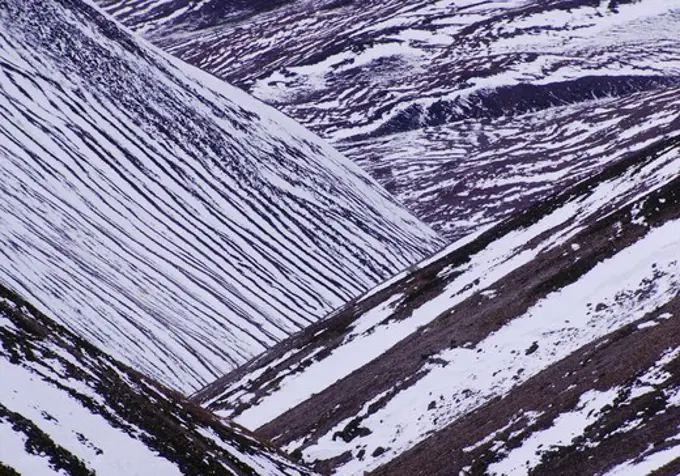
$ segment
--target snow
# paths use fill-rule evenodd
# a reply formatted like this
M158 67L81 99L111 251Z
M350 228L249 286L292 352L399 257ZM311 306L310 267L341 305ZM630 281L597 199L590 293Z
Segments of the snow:
M659 322L652 321L648 321L637 325L638 329L643 329L653 327L659 324L657 323Z
M671 447L651 453L640 460L633 460L625 462L617 466L606 473L606 476L645 476L673 461L680 457L680 444L675 440L675 445Z
M397 343L433 320L443 312L466 299L479 290L483 290L511 271L530 261L540 252L540 247L514 253L519 248L533 238L556 226L569 221L580 209L577 204L572 203L551 214L526 230L511 233L494 242L490 246L474 256L460 271L466 271L446 286L444 292L413 311L408 319L392 321L382 324L401 297L397 295L359 318L353 330L345 339L348 343L333 351L330 357L313 364L304 371L285 378L274 393L264 398L235 418L237 422L251 429L255 429L335 382L351 373L372 360ZM474 236L463 239L446 249L447 253L472 240ZM434 259L429 259L417 266L422 267Z
M173 334L162 346L149 346L134 359L150 362L150 371L165 377L206 365L201 374L169 378L201 382L232 364L218 349L238 350L240 360L273 343L380 280L354 268L369 255L377 265L405 271L359 298L362 303L401 279L467 244L523 202L582 178L671 131L677 117L675 90L591 101L479 124L472 120L356 143L346 141L346 147L376 171L388 163L402 201L417 204L419 213L433 206L443 229L466 237L418 265L407 267L419 253L412 238L425 231L409 214L386 198L361 171L301 127L206 74L165 57L163 65L178 77L157 79L162 88L176 92L203 118L217 110L242 107L261 116L252 123L231 115L214 121L237 155L253 149L263 153L243 177L234 178L206 159L214 151L195 146L201 159L183 172L189 187L174 180L170 193L162 182L169 176L156 162L167 152L192 165L193 155L176 143L157 145L159 151L149 152L136 138L148 140L154 131L132 128L134 139L114 128L100 142L110 149L116 166L82 166L82 157L69 158L59 176L44 179L59 191L57 200L30 186L41 171L25 167L33 156L14 144L6 145L15 171L0 176L11 188L9 195L28 188L32 213L51 218L60 230L41 229L10 213L4 223L6 248L25 246L36 232L50 244L17 254L5 279L32 285L49 281L35 298L44 308L102 316L110 328L93 330L102 343L128 334L111 310L123 310L122 315L169 313L179 319L145 323L144 333ZM506 20L502 14L533 2L446 2L400 6L370 25L357 24L353 36L393 29L386 39L353 51L344 48L316 63L273 68L273 73L254 82L253 91L262 98L283 104L285 112L301 114L335 141L375 130L396 113L416 104L426 107L443 98L460 99L490 88L524 83L545 84L592 75L677 75L680 71L673 44L680 19L680 2L643 1L619 6L616 14L602 5L540 11ZM361 448L390 447L384 455L343 463L339 473L354 474L379 466L490 399L501 396L574 351L632 322L641 333L672 315L648 316L678 294L680 220L650 229L639 206L632 211L633 224L647 227L646 235L630 247L601 262L571 284L552 293L478 343L439 352L424 369L425 375L369 416L370 399L355 416L373 432L360 440ZM675 152L597 186L534 223L498 238L463 264L442 269L438 278L451 278L443 291L402 320L389 319L405 296L396 293L357 319L340 346L321 360L283 375L277 387L236 418L240 423L255 429L336 383L475 294L494 300L501 291L494 283L547 251L564 245L565 255L578 260L587 241L571 241L595 217L600 217L638 200L677 176L679 158ZM524 472L537 465L542 449L569 444L615 396L618 388L584 393L574 410L557 415L551 427L534 434L492 467L499 472ZM65 123L58 110L78 100L43 91L48 84L0 77L10 111L27 90L41 113L60 120L40 125L12 113L12 137L27 131L36 141L34 148L58 154L63 141L83 150L91 146ZM122 204L140 188L166 206L167 222L155 224L152 204L126 208L132 221L108 210L91 222L116 234L133 227L139 239L122 238L106 247L85 227L69 227L75 218L90 211L79 202L98 203L102 194ZM368 227L380 234L365 233L360 223L326 224L336 208L335 181L350 175L353 185L338 195L354 208L385 211L408 237L395 246L405 254L396 259L380 239L395 230L381 219ZM491 68L479 58L511 58L517 54L537 53L537 59L510 61L496 73L472 77L462 88L429 80L428 67L455 75L455 63ZM350 421L342 421L302 452L306 460L328 459L360 448L332 437ZM131 119L112 102L86 91L84 102L92 109L74 124L94 135L90 120L111 117L124 124ZM389 66L373 78L386 94L379 99L359 81L337 92L336 78L386 59ZM84 243L94 251L65 266L77 279L55 272L51 254L70 242ZM188 250L175 244L174 222L184 222L187 214L201 218L182 231L206 228L216 232ZM679 455L672 447L625 463L616 472L652 470ZM633 386L631 399L651 391L668 378L662 360ZM312 228L288 217L264 219L251 228L252 214L283 198L291 198L285 208ZM226 206L218 188L226 184L241 201L229 208L229 219L240 232L230 235L214 212ZM105 264L94 273L109 287L97 290L97 304L90 304L93 291L79 265L91 266L94 257ZM217 72L229 61L260 59L255 53L226 55L223 48L203 60ZM327 284L311 290L306 276L290 278L289 263L313 263L313 281ZM272 158L291 145L308 155L287 169ZM29 71L40 60L26 47L25 59L8 50L5 56ZM143 175L125 161L125 151L150 155ZM236 385L243 385L296 353L294 349L275 361L244 376ZM337 259L343 242L360 234L362 249ZM261 193L254 202L239 189L239 180L255 180ZM455 34L492 14L499 20L472 29L469 44ZM279 46L296 31L292 28L260 41ZM96 183L74 200L65 191L85 181ZM420 29L419 18L442 13L433 30ZM255 395L244 392L229 396L229 404L253 402ZM77 292L66 305L54 301L65 288ZM316 171L323 162L321 182L295 180ZM320 252L305 253L318 244L312 237L321 228L325 231ZM223 249L222 235L228 235L231 247L214 259L212 249ZM266 142L243 131L254 127L274 140ZM457 190L455 199L441 203L441 191ZM347 286L341 298L333 293L336 280ZM290 451L309 442L306 437L288 444ZM203 191L204 175L220 177ZM238 279L255 271L261 274L251 283ZM235 325L240 331L225 336L220 329ZM465 173L445 174L456 162ZM424 410L432 396L438 399L435 410ZM196 192L209 205L210 214L195 199ZM644 54L650 45L658 45L656 57ZM285 252L272 259L272 242ZM130 346L118 344L120 356L130 352ZM190 317L193 325L189 332L180 323ZM308 97L323 107L309 110ZM44 134L45 126L54 127L60 134ZM306 358L312 362L324 348L319 348ZM334 13L313 11L318 20ZM267 257L263 269L253 256ZM165 364L168 352L180 361ZM253 247L252 235L266 237ZM309 157L325 158L306 167ZM120 289L135 289L119 299ZM289 310L309 310L303 317ZM67 205L76 213L59 213ZM240 344L259 340L253 348ZM186 90L199 88L196 98ZM468 208L455 208L460 199Z
M6 65L0 71L0 191L5 198L0 207L0 244L4 252L0 281L126 363L183 392L194 391L436 249L442 241L386 193L365 172L300 125L243 92L118 30L120 37L102 32L103 17L83 15L90 3L70 5L12 1L12 7L0 12L0 57Z
M28 454L25 450L26 437L23 435L13 430L11 424L0 420L0 452L0 462L4 463L24 475L40 475L65 474L62 472L58 472L51 468L48 459L39 455Z
M389 451L376 458L353 459L339 468L340 473L347 474L376 467L408 449L429 435L495 397L504 395L515 387L582 346L640 319L675 297L679 287L680 221L671 221L649 230L644 237L618 253L598 264L575 282L546 296L526 312L477 344L446 350L431 357L449 364L444 366L432 363L425 366L426 374L410 387L399 392L377 411L371 415L360 412L337 424L302 452L306 461L330 458L355 448L332 436L357 417L373 432L361 438L361 448L390 447ZM440 294L414 310L408 319L381 325L389 300L357 319L354 328L363 331L344 341L370 350L373 342L399 326L408 331L390 335L393 345L478 291L491 300L497 295L496 281L548 250L569 243L569 250L580 251L581 245L572 248L570 241L595 216L600 217L642 199L677 176L678 151L668 149L656 155L654 160L632 169L613 179L599 183L586 194L573 198L532 225L512 231L496 239L460 266L445 268L440 277L455 275ZM336 377L347 375L360 367L350 359L339 360L328 366ZM267 404L268 412L261 420L243 419L244 424L262 425L290 408L284 404L277 408ZM659 371L642 378L632 395L646 392L665 372ZM312 376L306 377L303 372L296 374L295 379L308 379L317 394L329 384L316 386ZM668 312L637 325L643 330L652 322L671 317ZM439 402L436 409L426 411L426 403L434 398ZM287 445L292 450L306 443L304 437ZM279 398L276 390L262 402L272 402ZM540 343L535 352L525 353L533 341ZM246 414L258 415L258 402ZM456 246L451 246L438 255L455 252ZM344 348L334 349L334 355L342 355ZM314 369L325 367L322 361L314 364ZM298 404L306 397L288 403Z
M379 307L368 313L365 317L350 333L345 340L345 344L333 351L331 355L320 361L313 363L302 372L293 374L285 378L279 383L277 392L265 398L235 418L236 422L248 428L254 429L268 422L288 409L293 407L337 381L379 356L397 340L399 336L407 335L417 324L407 320L405 326L398 323L388 324L378 332L368 333L369 329L389 316L402 297L398 295L391 298Z
M354 460L343 471L356 471L361 464L374 467L410 447L432 432L491 398L503 394L577 348L640 318L673 297L677 289L678 263L673 259L680 251L680 222L674 221L649 231L643 239L611 258L597 265L578 281L539 302L523 316L517 318L476 346L466 346L441 353L433 357L450 363L446 366L432 365L427 367L428 374L410 388L399 393L383 408L364 422L374 432L361 440L365 444L392 448L387 454L367 463ZM242 424L256 428L358 369L376 356L371 349L383 352L477 292L489 299L494 299L498 292L493 283L547 251L568 243L570 251L579 251L582 245L569 242L595 216L599 217L632 203L677 176L678 154L674 149L660 152L656 159L593 187L588 193L575 197L531 225L516 229L492 241L461 265L445 267L439 274L442 279L453 275L442 292L411 312L405 320L389 320L390 308L402 298L395 294L366 314L358 316L343 345L332 351L333 360L316 362L307 369L284 378L282 386L273 390L238 417ZM321 455L340 454L347 450L347 445L331 437L348 423L343 420L303 454L311 462ZM423 412L424 395L442 395L446 403L414 423ZM460 241L416 266L421 268L477 238L478 234ZM540 342L539 350L528 356L524 353L532 342ZM247 394L230 400L230 405L252 400ZM635 297L637 292L646 297L638 303ZM304 442L300 440L289 445L293 449ZM405 278L404 273L390 282Z
M522 419L526 421L525 426L533 425L541 414L541 412L530 411L528 412L523 412L519 415L514 416L507 424L491 433L472 445L463 449L464 452L472 452L481 446L493 441L497 438L498 435L505 431L518 421Z
M471 349L458 348L442 352L434 356L450 363L446 366L431 365L427 375L410 387L400 392L382 408L361 422L373 431L362 439L362 443L371 447L388 445L390 449L386 454L368 461L352 460L341 468L344 475L360 470L370 469L406 450L435 430L442 427L494 397L502 395L581 346L636 320L675 297L679 285L680 265L675 258L680 252L680 221L674 221L653 230L644 238L611 258L600 263L580 279L541 300L524 315L515 319ZM345 445L332 439L332 434L348 423L344 420L304 452L305 459L314 461L318 453L338 455L348 449ZM427 395L442 396L443 400L434 412L423 412ZM652 289L643 286L655 272L659 274ZM525 350L535 341L541 343L536 352L526 355ZM639 288L651 294L640 302L635 296ZM606 304L601 312L592 311L597 303ZM419 420L420 414L428 417Z
M506 475L513 475L528 474L541 460L541 453L553 450L556 447L569 445L575 437L582 435L586 427L598 419L604 407L612 402L619 392L616 387L603 392L593 390L585 393L581 396L577 405L573 411L561 414L554 420L552 425L547 429L533 433L519 447L512 450L503 458L488 467L489 474Z
M608 2L581 4L564 10L559 3L529 1L387 1L368 4L344 3L325 10L319 3L298 2L246 15L235 27L227 18L208 29L199 28L202 16L211 14L199 5L192 13L152 35L157 44L219 76L228 77L327 138L396 194L400 201L452 241L502 219L533 202L678 129L672 125L680 110L675 100L680 70L678 43L673 33L679 29L680 0L663 1L643 0L611 8ZM605 84L592 91L592 98L574 84L572 100L558 95L553 106L529 112L508 107L500 117L457 119L430 128L428 108L442 99L464 104L499 87L529 84L560 87L559 83L598 76L606 83L624 75L665 78L670 85L618 96ZM383 128L399 114L417 107L422 110L409 127ZM118 13L118 17L143 29L144 19ZM127 0L100 0L111 13ZM492 144L478 144L478 131L492 139ZM363 133L375 133L376 137L358 138ZM502 103L507 94L498 90Z
M642 375L637 378L634 385L631 389L627 401L631 401L641 396L653 391L673 376L665 368L663 368L680 355L680 347L668 351L649 369Z
M391 117L415 103L425 108L439 100L465 97L476 91L521 83L546 84L569 80L587 75L653 75L680 71L680 64L671 57L660 67L658 62L653 64L643 55L632 54L623 61L611 53L611 45L627 52L633 42L659 44L673 41L671 32L677 29L679 2L645 2L620 5L616 14L603 5L596 7L587 6L566 10L551 10L506 19L501 15L506 10L520 10L520 5L514 4L490 7L480 2L478 15L474 9L459 12L456 19L466 19L454 28L446 28L433 32L427 32L407 27L409 23L408 15L391 21L402 28L397 37L414 46L423 43L421 55L436 66L448 55L448 61L463 64L475 57L495 58L504 55L538 53L539 57L530 61L513 62L496 74L474 76L467 83L467 87L419 94L415 100L401 92L409 89L402 85L398 90L407 99L391 109ZM453 44L460 29L495 13L498 19L486 32L491 38L487 40L483 51L465 44L459 49ZM299 96L300 81L278 77L276 82L259 81L253 90L256 96L269 100L269 90L275 82L278 91L276 101L280 103ZM331 134L333 141L377 129L379 123L341 129ZM322 63L306 67L319 77L328 74L328 68ZM303 86L320 92L329 87L327 82L311 82ZM417 53L404 50L402 57L417 56ZM598 48L593 52L593 38L597 38ZM342 51L347 59L352 53ZM374 31L378 32L383 27L379 24ZM438 46L432 54L432 46Z
M292 476L301 476L304 474L311 474L291 468L287 468L283 473L281 467L276 465L273 461L281 462L285 461L284 457L276 454L268 455L270 458L265 458L260 455L245 451L240 451L236 445L231 445L224 443L220 437L211 429L200 429L199 433L212 440L238 460L245 462L256 472L255 474L269 475L284 474Z
M50 384L26 369L9 363L5 359L0 359L0 373L3 377L3 384L0 388L0 402L10 410L21 414L35 423L58 444L82 459L86 465L101 475L117 476L123 474L145 476L149 474L178 475L182 474L177 466L158 456L143 443L133 438L121 429L115 428L101 416L92 413L79 402L54 385ZM0 459L17 468L25 466L26 474L44 474L31 472L35 467L25 465L37 464L35 457L26 456L23 449L5 455L5 439L1 438L3 443L0 447ZM8 439L8 446L17 441L17 437ZM78 433L85 435L86 439L78 438ZM2 425L3 431L7 432L6 426Z
M61 458L76 458L86 468L97 474L170 475L183 473L173 460L177 459L194 468L200 467L200 463L190 458L202 458L230 473L234 462L262 474L301 475L302 470L271 447L262 443L244 429L199 415L176 394L130 370L104 354L85 345L71 333L54 325L44 316L37 316L22 307L21 316L0 314L0 326L3 330L0 344L0 408L9 410L11 417L0 417L0 461L28 475L66 474L51 468L49 445L62 450ZM177 454L176 448L164 444L165 432L176 424L181 433L175 441L197 442ZM32 427L45 434L49 440L45 452L33 445L26 445L27 436L36 437ZM31 424L28 429L15 420L14 413ZM155 406L161 402L167 414L157 413ZM140 406L133 411L121 406L132 403ZM19 328L6 324L14 321L23 323ZM158 418L167 418L166 422L158 427Z

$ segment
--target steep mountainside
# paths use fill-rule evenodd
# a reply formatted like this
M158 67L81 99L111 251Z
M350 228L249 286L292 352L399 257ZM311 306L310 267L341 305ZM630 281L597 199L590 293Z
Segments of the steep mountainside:
M47 475L51 474L90 475L152 475L199 474L203 475L250 474L310 474L309 470L292 463L276 450L260 442L242 428L223 423L201 408L188 402L177 394L121 364L48 318L4 287L0 287L0 436L0 475Z
M442 242L430 229L409 214L359 168L293 121L239 91L136 40L88 3L78 0L0 0L0 281L122 361L180 391L196 389L435 250Z
M452 240L458 238L601 169L651 138L659 139L679 128L668 124L678 116L680 85L680 0L387 0L383 1L305 0L240 2L213 0L97 0L104 8L166 50L249 91L323 135L373 175L414 212ZM624 124L635 135L610 141ZM589 156L589 147L601 150Z
M195 400L250 428L320 470L352 474L374 469L379 474L524 474L565 474L577 466L586 474L642 474L675 462L658 474L677 474L680 448L680 136L657 143L479 234L463 240L378 288L198 393Z

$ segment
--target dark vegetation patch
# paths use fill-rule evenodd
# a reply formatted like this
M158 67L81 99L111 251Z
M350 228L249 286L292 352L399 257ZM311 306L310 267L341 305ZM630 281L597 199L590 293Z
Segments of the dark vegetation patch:
M191 23L193 28L198 29L208 29L217 25L228 23L235 23L243 21L250 17L273 10L294 2L294 0L231 0L227 2L223 1L204 2L199 9L192 9L187 13L179 17L176 21L186 21Z
M347 451L334 458L329 459L321 462L314 466L314 470L323 475L331 474L333 468L351 461L352 457L352 451Z
M21 476L19 472L18 472L13 468L5 464L0 461L0 476Z
M383 454L387 451L387 449L381 446L379 446L373 451L372 455L373 457L377 457Z
M680 458L677 459L650 473L649 472L649 476L677 476L680 472Z
M597 7L601 4L602 0L559 0L552 2L542 2L530 3L525 7L511 10L506 12L503 16L504 20L511 23L534 15L545 13L552 11L568 11L584 7ZM481 31L485 31L480 36L486 38L505 37L510 36L502 30L496 34L494 32L494 26L499 19L491 17L472 24L464 28L459 32L458 36L468 36L477 34ZM619 3L627 3L636 0L623 0Z
M608 4L608 9L616 13L620 12L619 11L618 7L621 5L638 3L640 1L638 0L610 0Z
M333 436L333 440L336 440L336 438L340 438L346 443L352 442L355 438L359 438L370 435L373 432L368 428L360 426L361 420L358 418L356 418L351 420L342 430L336 432Z
M525 351L525 355L530 355L537 351L539 347L538 342L534 341L530 347Z
M466 96L451 100L439 100L425 108L417 103L411 105L385 122L378 128L365 136L355 136L356 140L408 131L425 127L438 126L468 119L488 119L534 112L558 106L583 102L595 98L607 98L625 96L638 92L677 86L680 82L680 78L657 76L590 76L571 80L538 85L525 83L476 92ZM481 71L475 72L474 77L483 77L496 73L490 70L486 73Z

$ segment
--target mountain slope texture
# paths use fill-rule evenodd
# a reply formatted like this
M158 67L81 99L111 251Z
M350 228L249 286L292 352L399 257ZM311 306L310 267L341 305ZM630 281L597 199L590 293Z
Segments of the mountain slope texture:
M208 412L186 401L181 396L121 364L48 318L4 287L0 287L0 428L0 475L49 475L177 475L280 474L295 475L310 474L309 470L292 463L274 449L260 442L242 428L222 423Z
M468 0L315 0L263 1L179 0L98 0L99 5L164 49L245 89L321 134L371 174L421 218L452 240L465 236L606 167L610 163L676 131L679 111L680 80L680 0L512 0L490 1Z
M196 400L224 417L235 419L321 471L354 474L373 469L378 474L569 474L575 467L584 474L644 474L660 468L660 474L677 474L680 458L680 136L658 142L489 229L465 239L378 288L198 393Z
M438 248L441 242L434 232L410 215L360 169L291 120L237 90L136 40L89 3L78 0L0 0L0 281L117 358L181 392L196 389Z

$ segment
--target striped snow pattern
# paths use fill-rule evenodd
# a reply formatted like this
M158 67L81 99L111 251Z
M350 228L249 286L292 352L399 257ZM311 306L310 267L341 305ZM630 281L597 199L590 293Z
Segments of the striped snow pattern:
M141 33L147 30L158 26L179 16L191 9L194 9L202 3L194 0L129 0L122 2L114 2L107 0L97 3L110 14L114 16L125 17L127 26L138 25L135 29Z
M0 0L0 279L54 316L70 316L65 324L129 364L184 392L194 389L239 364L435 249L441 239L407 212L356 166L297 124L232 87L160 53L130 36L88 4L77 0Z

